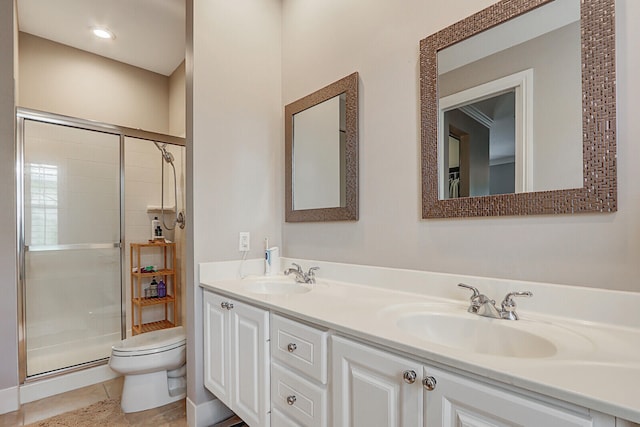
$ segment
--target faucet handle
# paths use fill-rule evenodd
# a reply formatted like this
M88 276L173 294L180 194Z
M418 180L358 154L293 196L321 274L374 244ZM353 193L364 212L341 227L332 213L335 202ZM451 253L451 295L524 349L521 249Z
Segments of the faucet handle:
M518 320L518 316L515 311L516 307L516 304L513 297L531 297L533 296L532 292L528 291L522 291L520 292L511 292L507 294L501 304L503 313L502 317L512 320Z
M300 265L296 263L292 263L293 266L296 267L298 272L301 273L302 273L302 269Z
M473 293L470 299L471 303L467 311L471 313L477 313L480 307L488 298L480 293L477 288L463 283L459 283L458 286L471 290Z
M464 288L471 290L473 293L473 295L471 297L472 300L477 298L481 295L477 288L474 287L463 283L459 283L458 286Z
M313 277L315 276L315 272L319 270L321 268L316 266L314 267L309 268L308 275L308 276Z

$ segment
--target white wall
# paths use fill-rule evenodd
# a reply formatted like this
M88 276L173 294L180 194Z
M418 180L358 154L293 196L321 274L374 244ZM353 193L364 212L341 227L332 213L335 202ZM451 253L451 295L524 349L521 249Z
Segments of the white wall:
M198 262L239 259L238 233L245 230L251 232L251 250L247 258L261 257L263 253L263 238L268 237L273 245L280 245L283 198L282 160L283 154L281 83L281 7L280 0L267 0L256 2L231 2L227 0L193 0L193 12L188 1L187 19L193 18L192 58L188 46L187 67L188 105L192 104L187 114L187 169L192 171L192 181L186 185L192 198L190 239L193 243L193 253L189 254L188 289L188 399L197 405L210 398L203 385L202 338L202 293L198 286Z
M17 282L15 225L16 221L15 206L15 164L14 141L15 106L14 99L14 82L15 44L14 39L15 21L13 1L1 1L0 6L0 198L2 202L0 212L0 222L5 226L0 243L0 296L0 325L0 361L0 413L14 409L17 404L17 389L12 390L18 383L17 324Z
M489 5L494 1L443 0L390 2L385 0L328 0L321 2L302 2L298 0L283 0L283 105L357 70L361 79L360 121L360 220L355 223L283 224L283 243L286 256L304 258L559 283L616 289L640 291L640 171L637 167L640 148L633 140L640 132L640 122L634 119L640 111L640 81L636 78L640 64L640 52L634 47L640 36L640 3L630 0L616 0L618 116L618 213L596 214L438 220L420 220L420 205L419 40Z

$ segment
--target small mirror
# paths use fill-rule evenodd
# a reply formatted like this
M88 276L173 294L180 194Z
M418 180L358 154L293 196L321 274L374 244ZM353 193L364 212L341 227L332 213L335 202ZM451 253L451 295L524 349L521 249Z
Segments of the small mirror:
M358 220L358 134L357 130L358 120L357 108L358 104L358 74L354 73L322 89L292 103L285 107L286 205L285 218L287 222Z
M598 212L616 211L615 61L614 0L503 0L421 41L421 95L423 218Z

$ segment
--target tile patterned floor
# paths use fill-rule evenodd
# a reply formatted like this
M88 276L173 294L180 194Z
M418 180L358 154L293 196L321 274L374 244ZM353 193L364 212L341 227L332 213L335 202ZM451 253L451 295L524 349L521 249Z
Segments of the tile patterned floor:
M0 416L0 427L10 427L27 425L62 413L85 407L97 402L110 398L117 398L121 396L123 377L86 387L25 404L17 411L6 414ZM173 427L187 427L185 401L183 400L158 408L124 415L132 425L169 425Z

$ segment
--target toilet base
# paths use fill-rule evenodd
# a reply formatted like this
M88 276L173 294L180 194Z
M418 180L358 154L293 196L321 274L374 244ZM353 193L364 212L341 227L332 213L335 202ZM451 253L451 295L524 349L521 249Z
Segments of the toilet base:
M136 412L151 409L171 403L184 398L187 393L181 393L174 396L170 395L169 391L167 371L163 371L134 375L126 375L124 381L121 400L121 408L124 413Z

